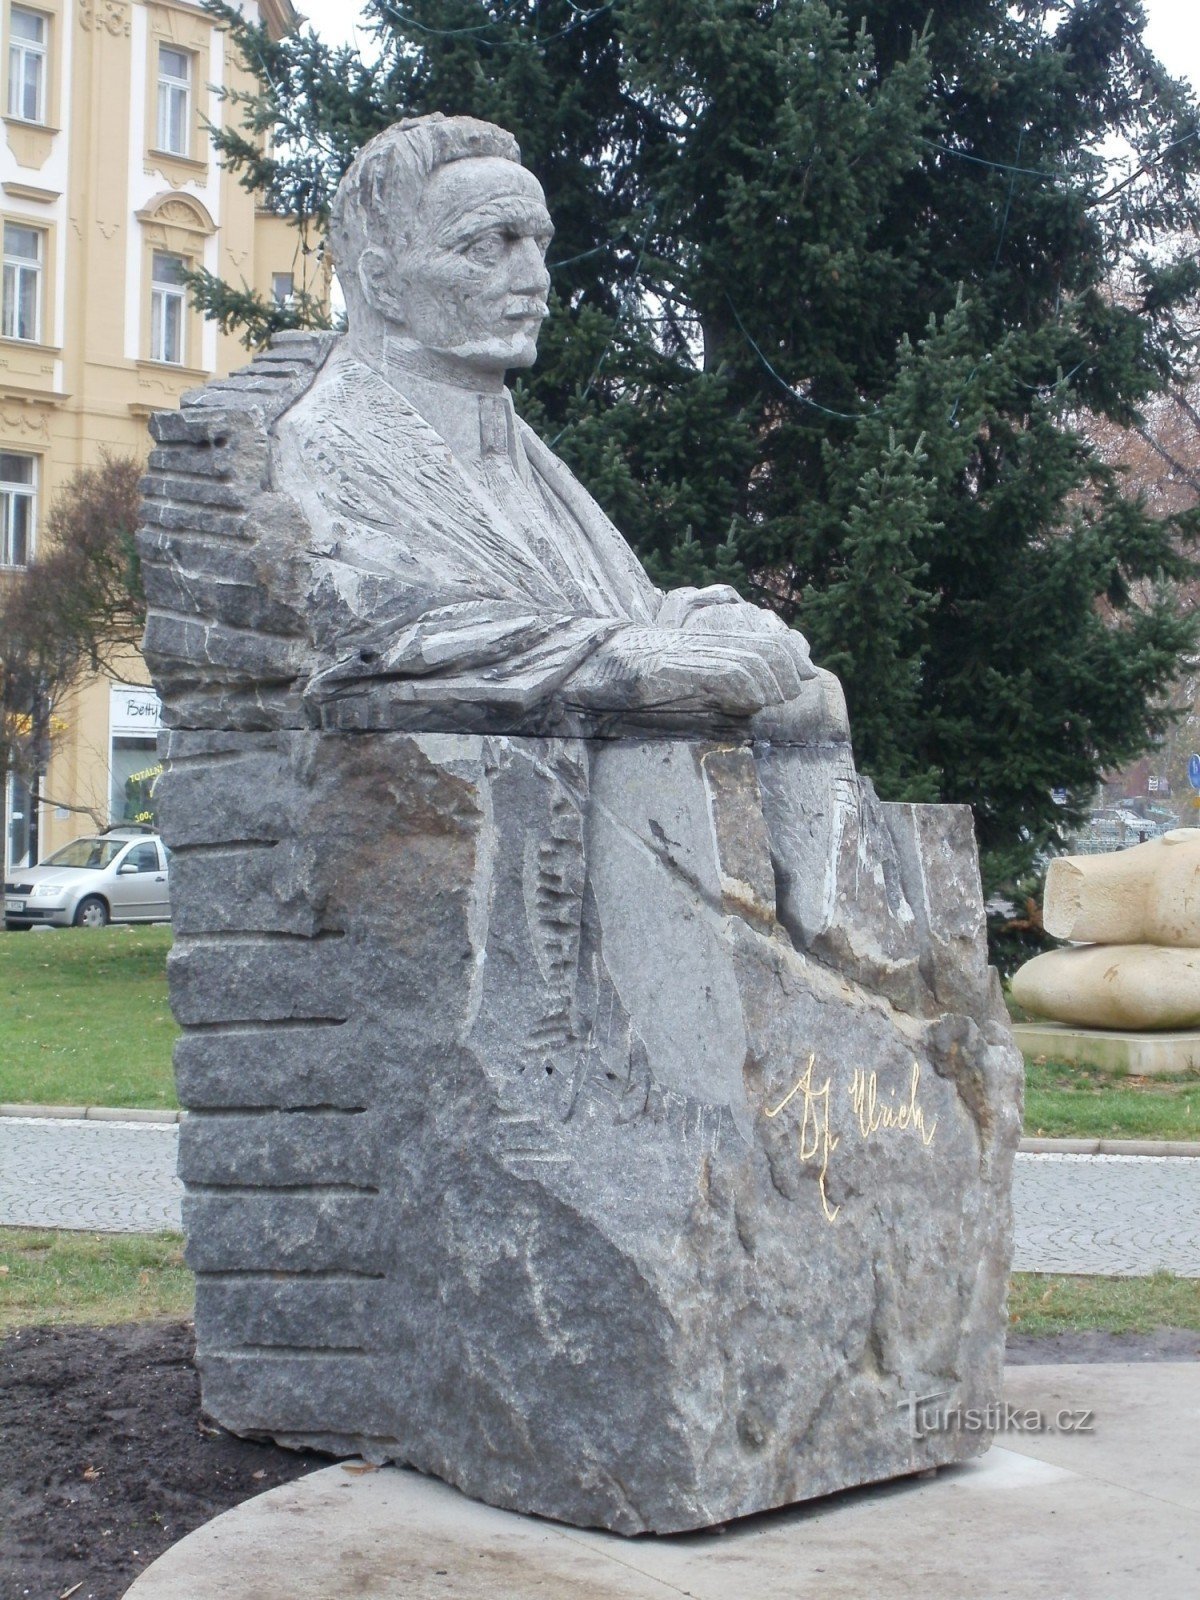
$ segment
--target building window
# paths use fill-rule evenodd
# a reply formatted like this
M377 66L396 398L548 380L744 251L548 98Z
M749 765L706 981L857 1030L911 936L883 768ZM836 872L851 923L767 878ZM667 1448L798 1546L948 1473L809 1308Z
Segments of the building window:
M6 844L7 870L18 869L31 864L32 829L32 799L28 787L20 777L14 773L9 775L7 786L7 833Z
M31 456L0 452L0 566L21 568L28 565L33 550L36 488L35 459Z
M188 53L166 45L159 45L157 104L157 149L167 153L184 156L190 155L190 111L192 59Z
M38 229L6 221L3 230L3 285L0 330L5 338L37 342L41 336L41 284L44 235Z
M179 365L185 364L185 341L186 291L182 280L188 266L182 257L156 252L153 257L151 311L151 358L156 361Z
M272 275L272 295L275 302L280 305L287 305L292 299L295 293L294 274L289 272L277 272Z
M8 116L35 123L45 123L47 41L47 20L44 16L13 6L10 15Z

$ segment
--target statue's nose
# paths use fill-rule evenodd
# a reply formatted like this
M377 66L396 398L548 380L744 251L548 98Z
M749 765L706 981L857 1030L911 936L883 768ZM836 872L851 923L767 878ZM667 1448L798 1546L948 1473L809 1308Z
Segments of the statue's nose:
M548 292L550 285L550 277L538 245L532 237L521 238L512 251L510 273L510 286L513 292L544 297Z

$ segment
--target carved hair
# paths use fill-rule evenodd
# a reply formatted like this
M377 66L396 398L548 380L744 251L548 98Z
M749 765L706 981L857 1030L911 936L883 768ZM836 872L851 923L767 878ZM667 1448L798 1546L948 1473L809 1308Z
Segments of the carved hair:
M354 303L359 293L358 266L365 251L373 245L402 251L426 182L438 167L459 160L480 157L497 157L521 163L520 147L512 134L492 124L468 117L448 117L436 114L402 120L377 135L358 153L339 185L331 211L329 241L333 261L348 302Z

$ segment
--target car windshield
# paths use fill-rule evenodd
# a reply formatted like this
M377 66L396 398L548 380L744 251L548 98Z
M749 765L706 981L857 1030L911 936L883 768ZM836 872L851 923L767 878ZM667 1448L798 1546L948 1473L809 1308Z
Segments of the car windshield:
M116 857L129 843L129 839L97 838L78 838L47 858L40 865L78 869L84 868L100 870L108 867Z

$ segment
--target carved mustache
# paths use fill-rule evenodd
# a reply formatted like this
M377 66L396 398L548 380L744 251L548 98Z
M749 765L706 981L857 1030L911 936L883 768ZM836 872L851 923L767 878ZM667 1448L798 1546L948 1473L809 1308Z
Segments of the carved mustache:
M529 299L514 303L505 313L505 319L510 320L520 320L533 319L544 320L549 314L549 308L545 301L538 299Z

